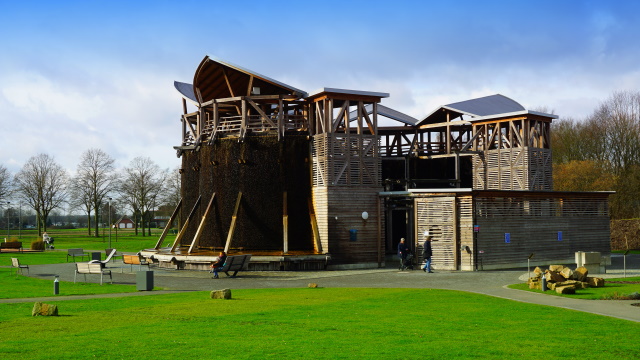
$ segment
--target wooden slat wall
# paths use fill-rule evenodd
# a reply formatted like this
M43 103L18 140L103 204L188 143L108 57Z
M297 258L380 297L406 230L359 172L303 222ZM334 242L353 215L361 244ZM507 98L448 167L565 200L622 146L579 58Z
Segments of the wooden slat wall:
M313 174L314 186L348 186L355 185L376 186L380 185L381 163L378 153L378 138L372 135L354 134L347 136L345 134L325 133L314 136L312 153L313 159Z
M458 230L456 225L457 221L456 200L454 196L439 196L441 197L419 198L415 200L416 222L416 226L417 232L415 237L419 243L416 246L418 259L421 264L425 262L422 256L422 245L424 241L424 232L429 230L433 237L432 248L433 252L432 261L432 268L440 270L457 270L457 245Z
M550 149L525 147L527 148L517 148L499 149L486 151L481 155L474 155L472 160L473 168L473 188L480 190L552 190L552 167L551 163L552 153Z
M377 263L379 248L382 243L379 238L377 223L378 223L378 193L383 189L379 187L347 186L335 186L333 187L313 187L313 194L314 206L318 222L318 228L323 250L331 254L332 263ZM350 229L357 229L357 241L350 241ZM362 219L362 214L365 210L369 216L366 221Z
M597 251L608 257L610 253L610 235L607 197L603 195L563 197L548 192L536 196L515 194L505 197L492 197L476 196L475 201L475 210L476 224L480 226L477 244L479 251L484 251L477 257L484 269L526 266L528 254L535 253L531 264L549 265L555 263L565 264L574 262L574 254L578 251ZM505 243L505 233L510 233L510 243ZM562 231L562 241L558 240L558 231Z

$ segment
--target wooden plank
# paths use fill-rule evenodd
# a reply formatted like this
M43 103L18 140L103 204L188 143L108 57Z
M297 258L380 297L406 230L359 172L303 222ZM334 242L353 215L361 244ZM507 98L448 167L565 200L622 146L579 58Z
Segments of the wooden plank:
M206 220L212 206L216 194L215 191L212 195L210 200L205 211L205 212L202 217L200 223L192 241L189 248L188 253L191 254L194 248L199 245L199 240L201 236L203 230L206 223Z
M237 200L235 205L234 212L232 216L232 220L231 222L229 231L224 250L226 253L228 252L235 229L237 218L242 196L241 190L238 194Z
M312 198L308 199L308 203L312 232L314 243L314 249L315 253L322 253L322 245L320 241L320 237L317 220L314 208Z
M190 213L178 234L177 235L171 248L171 250L173 253L180 242L180 241L184 235L185 232L188 227L191 220L195 214L196 211L199 206L201 199L201 195L200 195L194 205Z
M161 247L168 232L176 218L182 205L183 200L181 198L178 204L174 210L161 235L156 244L154 248L155 250L159 250Z
M283 253L286 254L288 253L288 221L287 200L287 193L285 190L283 193Z

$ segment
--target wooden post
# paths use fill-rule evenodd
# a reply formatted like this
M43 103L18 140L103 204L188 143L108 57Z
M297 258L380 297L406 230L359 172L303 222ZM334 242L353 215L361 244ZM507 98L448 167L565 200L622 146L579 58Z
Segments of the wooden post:
M207 216L212 206L216 193L214 192L202 217L202 218L195 235L189 248L188 252L190 255L195 246L199 244L199 239L203 231Z
M160 249L165 238L171 226L178 214L182 204L182 200L181 198L164 229L154 249L159 250Z
M311 197L308 201L309 211L312 229L313 233L314 241L314 251L317 253L322 253L322 248L319 231L318 227L317 220L313 205L313 204Z
M381 199L379 195L376 202L377 206L377 247L378 267L381 268L382 266L382 255L383 251L382 246L382 233L381 226L382 228L381 221Z
M232 219L227 239L224 250L226 254L228 252L235 228L237 217L238 212L242 196L242 192L239 192L238 195L233 215L232 214Z
M171 251L173 252L180 242L181 238L183 237L186 230L199 205L201 198L201 196L199 196L184 224L176 237L176 238L172 246Z
M283 192L283 253L286 254L288 253L288 220L287 199L287 191Z

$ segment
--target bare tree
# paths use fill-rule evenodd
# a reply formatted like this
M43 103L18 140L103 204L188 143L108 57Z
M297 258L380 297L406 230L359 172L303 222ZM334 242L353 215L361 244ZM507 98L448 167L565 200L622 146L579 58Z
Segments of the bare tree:
M11 182L11 176L7 168L2 165L0 165L0 199L7 199L11 194L12 185Z
M149 212L161 193L166 176L166 171L162 171L158 165L153 162L150 158L144 157L137 157L132 160L129 167L125 167L123 177L118 187L121 199L125 203L133 210L134 218L140 221L140 226L143 230L142 234L145 235L145 222L150 223ZM139 229L136 226L136 235Z
M91 236L91 213L93 209L93 203L89 188L83 186L82 182L78 177L71 179L70 187L71 208L82 209L86 213L87 223L87 227L88 235ZM97 222L96 224L96 230L97 228Z
M68 175L65 169L55 162L54 158L46 154L40 154L30 158L20 171L15 175L14 180L15 188L21 198L36 212L39 236L43 230L46 231L47 218L52 210L61 206L66 199L67 191Z
M90 149L82 153L77 169L77 174L73 181L74 193L77 197L76 200L80 201L89 216L91 210L100 209L103 202L112 188L115 179L114 166L114 160L110 156L100 149ZM98 211L94 211L95 227L95 236L99 237L98 220Z

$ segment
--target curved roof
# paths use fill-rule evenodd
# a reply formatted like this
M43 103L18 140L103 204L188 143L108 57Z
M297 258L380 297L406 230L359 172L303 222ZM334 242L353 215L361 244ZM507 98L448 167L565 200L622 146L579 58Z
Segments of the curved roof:
M307 94L303 91L270 78L252 71L222 60L205 56L196 70L193 81L193 91L197 100L199 96L200 102L206 102L213 99L251 95L252 89L256 87L260 88L260 95L292 95L298 97L305 97Z
M444 105L435 110L430 114L418 123L418 125L432 123L447 122L446 114L449 113L449 119L451 120L463 115L468 115L472 117L481 117L507 113L511 113L526 110L523 106L517 102L501 94L497 94Z
M193 85L191 84L175 81L174 82L174 86L179 93L186 99L190 100L196 104L198 103L195 94L194 95Z

